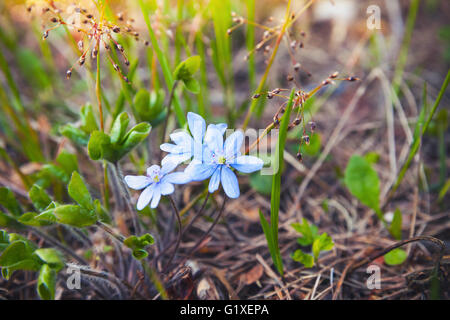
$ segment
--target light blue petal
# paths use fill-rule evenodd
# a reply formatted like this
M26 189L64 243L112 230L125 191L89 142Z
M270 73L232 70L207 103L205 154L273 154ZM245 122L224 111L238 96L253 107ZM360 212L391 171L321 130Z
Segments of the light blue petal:
M201 181L206 179L210 177L214 172L217 166L218 165L212 164L196 164L192 166L192 168L189 173L192 180L193 181Z
M261 170L263 166L264 163L262 159L252 156L240 156L236 158L235 158L229 163L232 167L241 172L245 173L249 173Z
M163 175L163 176L167 174L175 169L179 163L176 161L167 161L167 159L163 165L162 163L162 167L160 171L161 175Z
M221 174L221 170L223 166L218 166L214 172L210 180L208 191L211 193L215 192L218 188L220 183Z
M183 152L183 150L182 146L175 145L170 143L164 143L160 145L160 149L163 151L170 153L179 153Z
M128 175L124 177L124 179L129 188L137 190L140 190L146 187L153 182L153 181L146 176L136 176Z
M240 194L239 186L237 177L236 176L233 172L232 170L225 166L223 166L221 173L221 182L224 190L226 194L229 198L238 198Z
M222 135L224 134L227 128L227 124L225 123L219 123L221 124L216 124L215 127L220 131Z
M137 206L137 210L139 210L139 211L143 209L148 205L151 200L153 196L154 184L153 184L149 186L141 193L141 194L138 199Z
M161 198L161 188L159 183L157 184L156 184L153 192L153 196L150 207L152 208L156 208L158 205Z
M238 154L239 154L243 141L244 137L242 131L238 130L239 131L236 131L227 138L225 142L224 148L224 152L227 158L232 157Z
M216 127L215 125L209 125L205 135L204 141L210 150L214 152L219 154L223 153L223 136L220 132Z
M199 115L195 113L192 112L188 112L187 117L189 129L193 137L196 142L201 143L203 142L203 138L205 134L206 128L206 123L204 119Z
M167 175L162 178L161 182L167 182L173 184L185 184L190 182L191 181L191 177L188 173L184 172L175 172Z
M171 134L170 135L171 140L177 145L186 145L191 143L192 142L192 138L186 131L180 130Z
M173 193L174 192L174 188L173 184L170 183L166 181L164 181L160 183L161 194L164 195L168 195Z
M169 162L176 163L177 165L182 163L190 159L191 159L192 155L189 153L182 153L180 154L169 154L164 157L161 162L161 163L163 166L167 163Z
M201 162L202 161L202 157L203 151L205 147L202 143L195 142L192 144L192 148L190 151L193 156L193 159Z

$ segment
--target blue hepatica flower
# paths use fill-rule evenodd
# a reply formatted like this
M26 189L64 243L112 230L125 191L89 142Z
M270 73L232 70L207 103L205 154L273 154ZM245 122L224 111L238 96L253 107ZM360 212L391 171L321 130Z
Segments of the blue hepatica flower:
M190 111L187 115L188 125L191 135L186 131L182 130L175 132L170 135L170 139L175 143L165 143L160 146L161 150L170 153L164 157L162 161L162 165L168 162L179 164L185 161L192 159L192 164L201 162L202 155L204 147L204 138L206 130L206 122L201 116ZM211 123L207 128L216 128L223 134L228 126L225 123L215 125Z
M144 189L139 198L137 204L137 209L140 210L144 209L151 201L150 208L156 208L160 202L161 195L168 195L174 192L174 184L184 184L191 181L190 176L183 172L177 172L169 173L174 170L177 164L172 162L167 162L161 167L157 165L153 165L147 169L147 174L144 176L136 176L128 175L124 177L125 181L129 187L136 190L140 190Z
M209 127L204 137L205 145L202 156L202 162L194 164L185 170L191 177L192 181L200 181L211 177L208 188L210 193L216 192L221 182L225 192L228 197L233 198L239 197L240 193L237 177L231 168L244 173L250 173L260 170L263 166L263 161L257 157L242 155L239 151L242 145L244 137L242 131L237 131L230 135L224 143L223 138L223 133L215 127Z

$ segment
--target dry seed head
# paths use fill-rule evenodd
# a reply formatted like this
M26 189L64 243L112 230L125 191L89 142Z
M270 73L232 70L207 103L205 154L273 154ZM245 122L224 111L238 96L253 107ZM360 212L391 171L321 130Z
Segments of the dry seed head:
M281 89L279 88L277 88L271 91L273 92L271 93L275 94L279 94L281 91Z
M252 98L254 99L258 99L260 96L260 94L254 94Z
M301 152L297 153L296 157L301 163L303 161L303 157L301 153L299 153Z
M287 77L287 81L291 82L292 80L293 82L294 78L293 76L289 74Z
M78 41L77 45L79 50L82 51L84 47L84 43L81 39L80 41Z
M304 135L302 138L302 139L306 144L307 145L311 144L310 143L310 137L308 135Z
M81 56L78 61L79 65L82 66L83 65L85 61L85 57L83 56Z
M45 40L48 36L49 32L48 34L48 31L45 31L43 34L43 40Z
M271 48L271 47L272 46L269 45L265 46L264 51L266 53L270 52Z
M340 72L335 71L337 72L335 72L328 77L332 79L333 79L337 77L339 73Z
M299 71L301 67L301 64L300 63L296 63L294 66L294 70L297 71Z
M272 92L268 92L267 94L267 98L270 99L271 99L275 96L274 95Z
M70 79L71 75L72 75L72 71L71 70L67 70L66 73L66 78L69 79Z
M120 27L116 26L115 25L112 29L113 32L118 33L120 32Z
M300 118L296 118L293 123L295 124L293 125L299 125L301 123L301 119Z
M295 40L293 40L290 45L292 49L295 49L297 46L297 41Z
M58 22L58 19L55 17L51 18L50 21L54 23Z
M118 44L116 44L117 49L121 51L122 52L124 52L124 49L122 45Z
M309 122L309 123L311 131L312 132L314 132L316 128L316 123L312 121Z
M230 28L228 30L227 28L227 33L229 36L232 32L232 29Z
M352 76L350 78L349 76L346 80L351 82L356 81L360 80L359 79L359 78Z
M115 70L115 71L119 71L119 67L117 63L116 65L114 62L113 67Z

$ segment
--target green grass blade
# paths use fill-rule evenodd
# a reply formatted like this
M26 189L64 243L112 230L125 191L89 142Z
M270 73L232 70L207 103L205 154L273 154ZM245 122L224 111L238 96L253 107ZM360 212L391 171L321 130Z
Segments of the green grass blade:
M401 183L411 163L419 148L423 134L425 133L433 117L448 86L450 79L450 69L443 83L437 98L430 112L424 125L420 129L416 126L414 139L408 155L407 159L400 172L394 185L391 190L390 195L391 196L393 195ZM421 114L426 111L426 89L424 89L423 108ZM419 126L420 119L420 115L418 124Z
M280 275L283 275L283 264L280 251L278 245L278 220L281 192L281 179L283 168L284 152L284 148L287 136L287 131L290 119L295 91L295 89L292 89L285 113L282 118L281 121L275 159L275 168L278 168L277 172L274 174L273 178L271 198L271 232L273 240L273 244L275 251L274 263Z

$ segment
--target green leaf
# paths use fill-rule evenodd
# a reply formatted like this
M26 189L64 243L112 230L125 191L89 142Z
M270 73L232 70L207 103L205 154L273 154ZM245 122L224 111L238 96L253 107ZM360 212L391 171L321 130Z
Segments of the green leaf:
M7 232L3 230L0 230L0 253L4 251L4 249L8 247L10 243L9 238L9 236Z
M369 162L365 158L355 155L353 155L350 159L345 172L345 184L352 194L362 203L376 211L380 218L382 219L379 205L380 187L380 183L378 175Z
M306 268L312 268L314 265L314 258L310 255L303 252L299 249L298 249L293 253L292 258L294 261L302 263Z
M174 77L176 80L180 80L185 81L192 77L197 71L200 67L201 60L200 56L196 55L198 56L192 56L181 62L179 64L176 68L174 72Z
M321 235L314 240L312 247L313 254L315 259L317 260L319 256L320 252L325 251L331 250L334 246L334 244L332 238L326 233L322 233Z
M90 137L88 144L88 153L91 159L98 160L103 158L107 159L108 156L111 152L112 154L110 137L103 132L99 131L93 131Z
M19 240L12 242L10 238L11 243L2 253L0 257L0 267L8 269L8 275L11 275L11 272L15 270L28 270L35 271L39 270L40 266L39 261L32 256L33 249L27 242L22 240Z
M0 227L15 229L19 229L24 226L22 226L13 218L6 214L2 212L0 212Z
M120 144L126 133L127 128L130 120L128 114L124 112L119 115L118 115L113 123L110 134L110 142L113 144Z
M144 258L148 256L148 252L144 249L146 246L151 245L154 243L154 239L151 235L147 233L139 237L135 236L134 235L129 237L124 240L124 245L128 247L133 250L133 256L137 259L139 260Z
M146 89L140 89L135 96L133 105L136 112L139 117L140 121L144 121L149 122L153 127L163 121L166 115L166 109L164 108L164 104L165 90L152 91L150 94Z
M402 226L402 214L400 210L398 209L396 209L394 213L394 216L391 224L389 228L389 231L394 238L398 240L399 240L402 238L402 234L401 230Z
M4 207L6 209L12 214L16 216L20 216L23 212L21 207L19 203L11 190L5 187L0 187L0 205Z
M106 210L102 207L101 202L97 199L95 199L94 202L95 211L97 215L99 221L106 223L110 223L111 219L111 218Z
M314 241L315 239L318 235L318 228L314 225L309 225L306 219L304 218L303 217L302 224L298 223L292 223L291 225L295 230L303 235L303 237L299 238L297 240L300 245L305 246L311 245Z
M77 144L82 146L86 146L88 144L89 140L89 134L85 132L79 128L77 128L70 124L69 124L62 126L59 128L59 132L70 140Z
M56 278L56 271L46 264L41 267L40 271L37 284L37 290L40 297L44 300L54 300L55 296Z
M192 78L188 78L190 79L183 80L183 82L186 88L187 89L192 92L192 93L197 94L200 92L200 86L199 82L196 79Z
M80 228L92 225L97 221L97 217L95 213L84 208L80 206L74 205L64 205L58 207L54 209L54 213L59 223L65 224Z
M392 250L391 251L384 255L384 260L387 265L397 265L401 264L405 261L407 257L407 253L403 249L397 248Z
M265 218L261 210L259 210L260 222L267 241L270 254L271 254L272 259L275 259L272 257L276 257L276 252L277 248L274 245L273 237L272 235L272 231L268 222Z
M56 161L61 168L66 174L66 175L70 177L74 171L78 171L78 161L76 155L70 153L65 150L62 150L56 159Z
M273 180L272 176L268 175L262 175L262 174L258 172L250 175L250 186L254 189L260 193L264 195L269 195L271 194L272 186L272 180Z
M43 217L45 217L40 214L33 212L26 212L17 220L21 223L25 225L32 226L36 226L38 227L43 226L47 226L53 224L56 220L56 218L52 215L53 219L51 220L47 220L43 218ZM39 216L42 216L38 219L37 217ZM53 210L49 211L52 212Z
M41 260L52 268L57 272L61 270L64 266L65 265L63 257L61 253L57 250L53 248L43 248L35 250L34 254L38 256Z
M73 199L81 206L89 210L93 210L92 198L84 182L78 172L74 171L68 186L68 192L72 199Z
M80 116L82 124L80 127L84 132L89 134L90 133L96 130L98 130L98 127L97 122L94 115L92 106L89 104L82 106L80 113Z
M377 163L378 163L379 159L380 159L380 155L378 153L374 152L368 152L364 157L368 162L372 164Z
M32 202L34 207L39 211L44 211L52 201L48 194L39 186L35 184L31 188L29 192L29 196Z
M141 142L148 136L151 130L151 125L148 123L142 122L133 127L127 134L125 138L124 137L124 142L121 148L121 153L124 155L130 151Z

